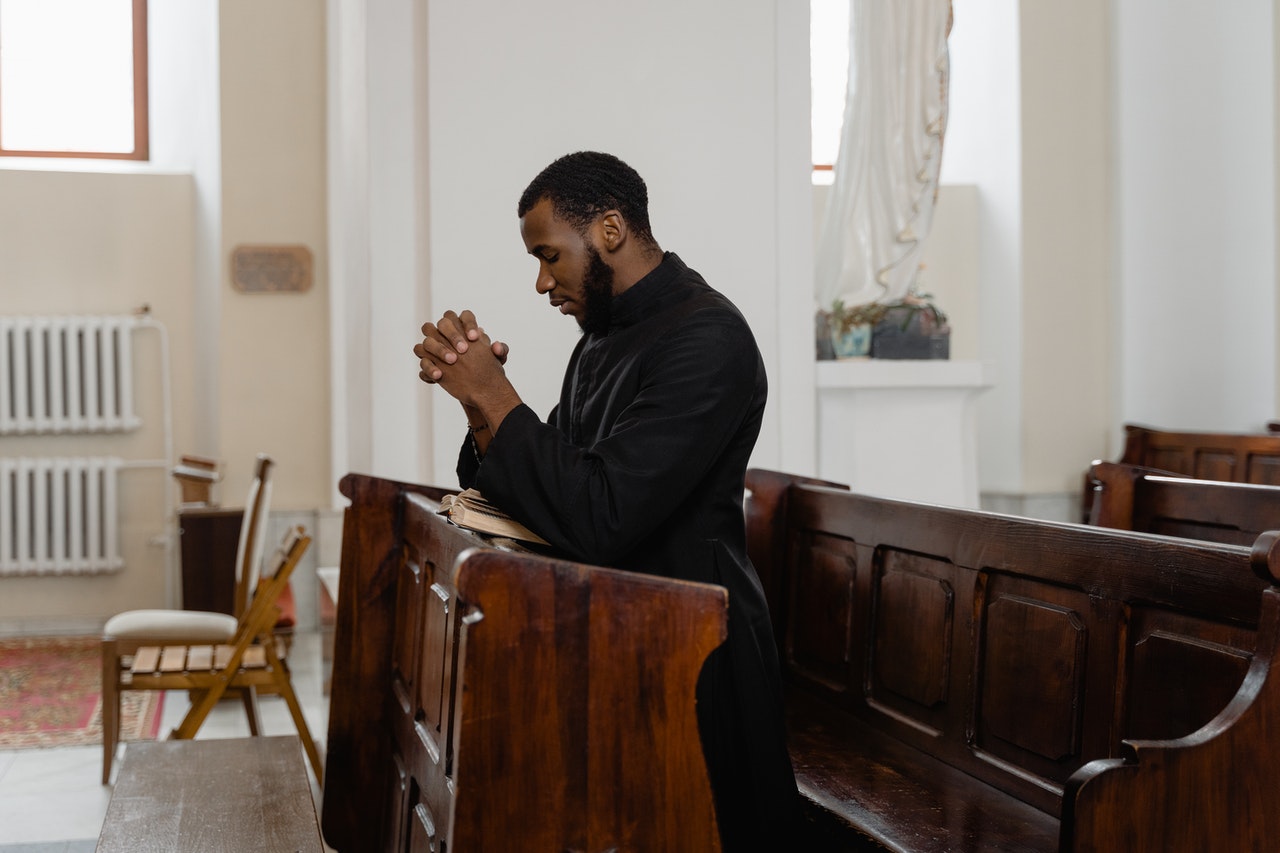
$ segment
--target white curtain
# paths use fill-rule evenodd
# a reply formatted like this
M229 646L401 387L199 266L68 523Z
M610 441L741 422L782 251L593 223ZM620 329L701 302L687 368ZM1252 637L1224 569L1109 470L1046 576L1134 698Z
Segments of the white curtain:
M847 306L902 298L914 282L936 200L943 137L946 125L949 64L947 41L951 19L951 0L851 0L849 78L840 147L815 262L817 308L829 310L834 300L842 299Z

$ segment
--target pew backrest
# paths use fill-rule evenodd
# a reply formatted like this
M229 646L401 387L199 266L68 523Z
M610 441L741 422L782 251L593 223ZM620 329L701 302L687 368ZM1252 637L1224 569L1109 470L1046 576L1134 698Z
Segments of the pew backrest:
M322 821L326 840L338 850L486 850L719 849L714 812L696 721L694 688L705 657L727 636L727 594L724 588L570 563L499 545L453 525L438 513L439 491L349 474L341 488L353 504L346 510L330 711L329 756Z
M1273 485L1280 485L1280 433L1226 433L1164 430L1135 424L1125 424L1125 443L1120 462L1199 479Z
M1267 530L1280 529L1280 486L1260 485L1172 476L1163 472L1122 463L1096 462L1089 471L1092 499L1088 523L1104 527L1250 546Z

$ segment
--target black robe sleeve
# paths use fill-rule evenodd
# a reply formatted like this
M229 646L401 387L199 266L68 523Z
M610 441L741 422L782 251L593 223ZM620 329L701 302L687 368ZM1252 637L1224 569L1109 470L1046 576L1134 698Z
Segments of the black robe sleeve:
M705 308L624 356L641 362L619 370L616 360L607 368L635 373L636 387L620 391L615 384L603 381L593 393L624 398L601 432L576 447L562 429L583 405L609 410L609 401L576 399L572 410L559 414L560 426L541 423L530 408L522 406L508 415L493 438L474 481L489 498L569 555L586 562L615 566L639 542L654 534L704 481L749 416L755 416L765 394L759 354L749 330L733 309Z

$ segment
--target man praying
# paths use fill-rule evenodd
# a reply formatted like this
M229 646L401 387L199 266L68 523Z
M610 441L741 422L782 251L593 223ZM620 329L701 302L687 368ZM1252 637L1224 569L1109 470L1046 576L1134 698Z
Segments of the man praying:
M473 488L546 540L559 554L585 563L725 586L729 602L728 640L710 655L697 684L697 716L724 850L784 849L797 807L795 780L786 747L779 665L765 595L746 551L743 497L745 471L761 426L767 392L765 369L753 335L738 309L672 252L663 252L649 227L647 185L636 171L609 153L577 152L551 162L527 187L517 205L521 236L538 269L534 287L554 308L576 320L582 333L570 358L558 403L544 422L523 401L503 371L510 349L487 334L471 311L449 312L422 327L423 340L414 347L422 381L438 386L460 402L469 426L457 463L460 486Z

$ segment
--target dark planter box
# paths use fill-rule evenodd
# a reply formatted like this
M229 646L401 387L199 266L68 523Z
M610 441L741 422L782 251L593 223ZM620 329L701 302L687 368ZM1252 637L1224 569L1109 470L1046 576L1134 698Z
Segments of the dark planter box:
M905 321L900 309L893 309L874 327L870 354L873 359L949 359L950 328L944 325L940 329L924 311L917 311Z

